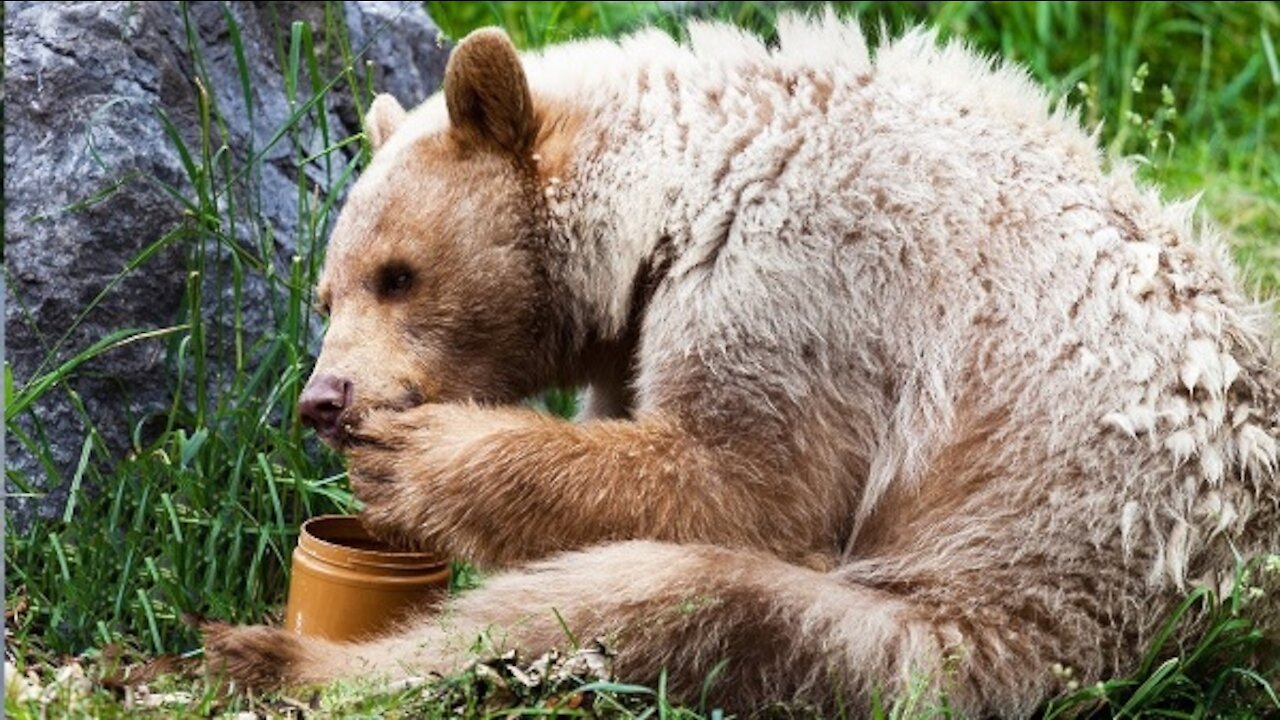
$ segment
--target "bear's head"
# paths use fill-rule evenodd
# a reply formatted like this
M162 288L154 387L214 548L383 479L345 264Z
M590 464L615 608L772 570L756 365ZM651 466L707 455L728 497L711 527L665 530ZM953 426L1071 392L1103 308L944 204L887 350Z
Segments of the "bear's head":
M421 403L470 399L482 402L510 402L527 396L548 383L555 326L543 250L546 242L544 201L539 191L534 150L538 127L529 87L517 53L506 35L495 29L473 32L456 47L447 66L443 91L409 114L390 95L377 97L366 116L366 133L374 150L371 163L353 188L332 233L317 293L319 309L330 321L314 371L299 401L299 415L327 441L341 445L370 409L404 409Z

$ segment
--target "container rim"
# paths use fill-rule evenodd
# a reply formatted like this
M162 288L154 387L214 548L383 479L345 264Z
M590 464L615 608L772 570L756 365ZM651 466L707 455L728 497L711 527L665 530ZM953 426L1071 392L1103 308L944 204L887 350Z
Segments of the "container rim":
M441 568L450 565L447 560L431 553L391 549L379 550L362 548L344 544L344 539L374 543L379 542L369 534L356 516L331 514L313 517L305 521L300 528L298 547L327 561L347 565L394 568Z

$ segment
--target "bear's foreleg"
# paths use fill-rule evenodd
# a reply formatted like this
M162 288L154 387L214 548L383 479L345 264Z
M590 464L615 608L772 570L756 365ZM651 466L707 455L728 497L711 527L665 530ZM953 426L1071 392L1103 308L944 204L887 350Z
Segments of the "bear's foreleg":
M373 413L358 428L363 440L347 450L352 486L365 505L363 520L377 535L409 545L423 546L488 565L503 565L611 540L648 539L759 548L807 565L821 566L824 552L834 552L833 500L759 460L761 442L748 436L711 443L686 431L679 423L663 417L571 423L528 410L453 404L422 406L403 413Z

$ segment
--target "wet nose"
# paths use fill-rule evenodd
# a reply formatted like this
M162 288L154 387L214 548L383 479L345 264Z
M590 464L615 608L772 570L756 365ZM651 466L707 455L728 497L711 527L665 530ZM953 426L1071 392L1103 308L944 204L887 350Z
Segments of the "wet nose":
M322 437L331 437L336 434L339 428L339 419L346 408L351 404L353 386L350 380L332 375L321 374L311 378L299 399L299 415L304 424L315 429Z

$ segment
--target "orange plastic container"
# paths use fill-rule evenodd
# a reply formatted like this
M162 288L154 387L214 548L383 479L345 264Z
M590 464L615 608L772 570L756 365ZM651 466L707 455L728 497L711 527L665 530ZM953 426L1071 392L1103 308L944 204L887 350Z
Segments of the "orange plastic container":
M377 636L411 612L427 608L441 600L447 591L451 573L450 563L425 553L398 551L372 538L355 517L330 515L313 518L303 524L298 544L292 556L292 573L285 616L285 626L295 632L336 641L351 641Z

